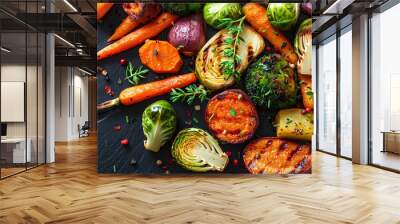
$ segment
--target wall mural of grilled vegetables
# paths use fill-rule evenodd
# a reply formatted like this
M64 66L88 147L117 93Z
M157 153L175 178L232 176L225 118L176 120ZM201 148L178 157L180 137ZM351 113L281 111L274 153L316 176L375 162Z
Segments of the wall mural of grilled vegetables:
M97 96L98 108L98 171L102 173L129 173L152 174L197 173L278 174L297 174L312 173L311 141L314 128L314 93L312 87L312 30L311 9L309 4L287 3L252 3L225 2L202 3L196 2L176 3L166 1L162 3L137 1L133 3L98 3L98 54Z

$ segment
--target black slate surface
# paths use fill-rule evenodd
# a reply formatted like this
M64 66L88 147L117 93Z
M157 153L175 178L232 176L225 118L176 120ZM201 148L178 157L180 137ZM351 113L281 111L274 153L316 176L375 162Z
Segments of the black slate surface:
M169 101L169 95L163 95L128 107L124 106L117 107L109 111L98 114L98 172L103 173L125 173L156 174L165 173L165 169L172 173L193 173L185 170L172 161L170 150L173 139L161 148L160 152L156 153L145 150L143 144L144 136L141 124L141 119L142 113L147 106L156 101L161 99L165 99ZM118 94L124 89L131 86L125 79L125 67L119 64L119 60L122 58L129 60L136 67L141 65L138 53L139 46L135 48L113 56L98 62L98 66L105 68L108 72L110 79L108 82L101 74L97 74L97 103L101 103L105 101L118 97ZM252 139L242 144L220 144L224 151L231 151L230 161L223 173L248 173L242 161L242 151L247 144L252 140L264 136L275 136L275 131L272 122L276 113L258 108L258 112L260 120L260 125ZM172 103L176 110L178 118L177 131L190 127L197 127L208 131L203 118L206 102L202 104L197 102L190 106L179 103ZM115 5L97 26L97 48L100 50L107 45L107 39L126 15L119 5ZM184 65L179 74L183 74L189 72L194 71L194 58L181 57L184 61ZM140 83L144 83L168 77L168 75L158 75L151 72ZM217 31L207 26L206 31L207 40L213 36ZM157 37L151 39L166 40L169 29L167 29ZM114 97L107 95L104 90L106 85L110 86L115 93ZM120 141L126 138L129 140L129 145L125 146L121 145ZM296 31L300 22L307 17L302 14L295 29ZM292 40L294 36L294 32L286 33L286 36ZM195 111L193 105L201 105L201 111ZM113 130L115 125L121 125L121 131ZM234 158L238 160L239 164L235 167L233 163ZM239 88L243 89L240 84L229 88ZM156 163L160 159L163 163L160 167ZM118 79L122 80L122 84L118 84ZM136 164L132 164L132 160L136 160ZM127 115L129 122L126 122ZM210 98L217 93L216 91Z

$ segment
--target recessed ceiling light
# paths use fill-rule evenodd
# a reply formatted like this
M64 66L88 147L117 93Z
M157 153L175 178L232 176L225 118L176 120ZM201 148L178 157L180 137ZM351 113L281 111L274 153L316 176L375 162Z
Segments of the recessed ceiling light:
M57 34L54 34L55 38L56 37L63 42L73 48L77 47L76 46L67 40Z
M12 51L4 47L1 47L1 49L0 47L1 51L3 51L7 53L10 53Z
M78 66L78 70L79 70L84 73L90 76L94 75L93 74L79 67Z
M73 11L78 12L78 10L67 0L63 0L65 4L67 4Z

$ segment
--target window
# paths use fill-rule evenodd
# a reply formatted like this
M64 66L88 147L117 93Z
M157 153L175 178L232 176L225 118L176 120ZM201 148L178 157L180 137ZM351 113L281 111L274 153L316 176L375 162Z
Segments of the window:
M351 26L350 26L343 31L340 37L340 154L345 157L352 158L352 33Z
M400 95L400 72L398 52L400 52L400 45L396 44L400 38L400 32L394 27L398 27L398 21L400 21L400 4L399 4L379 14L374 14L371 20L371 94L370 101L371 139L372 143L371 147L371 161L373 164L397 170L400 170L400 101L398 96Z
M325 43L319 45L318 52L318 94L318 143L317 147L320 150L332 153L336 153L336 37L334 36Z

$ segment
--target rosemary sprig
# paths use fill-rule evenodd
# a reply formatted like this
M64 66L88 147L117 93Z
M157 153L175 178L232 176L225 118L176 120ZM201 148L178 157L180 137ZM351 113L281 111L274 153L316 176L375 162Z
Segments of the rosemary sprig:
M202 85L198 86L194 84L188 86L184 89L176 88L171 91L170 96L170 100L173 102L185 102L190 105L193 104L193 103L197 96L200 100L200 102L204 102L208 97L207 96L209 92L209 91L205 89Z
M141 66L136 69L134 67L131 62L129 62L126 68L125 75L126 78L125 78L130 84L135 85L139 84L139 83L145 76L143 75L149 72L149 70L147 69L142 66Z
M237 79L235 80L240 80L240 73L235 69L237 65L241 63L240 57L237 53L236 50L238 46L242 40L240 35L243 31L244 27L244 22L245 16L235 20L230 18L221 19L222 23L222 27L223 25L234 38L229 37L224 40L224 44L229 46L225 48L223 53L225 57L230 58L221 62L223 70L224 78L229 79L232 75Z

